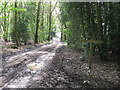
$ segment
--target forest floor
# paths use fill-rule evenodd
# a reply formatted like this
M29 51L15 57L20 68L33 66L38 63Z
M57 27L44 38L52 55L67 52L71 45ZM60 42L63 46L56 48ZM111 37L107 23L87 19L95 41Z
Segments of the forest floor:
M3 48L2 56L2 60L3 68L0 73L0 77L2 80L1 89L8 88L84 88L82 89L89 88L111 88L120 89L120 75L119 66L117 62L111 62L113 61L105 62L98 59L100 58L94 57L92 61L92 66L91 70L89 70L87 60L88 60L81 50L79 50L79 51L69 47L66 45L62 43L56 37L53 42L45 44L41 44L25 46L20 47L16 49L7 48ZM80 58L83 57L85 58Z

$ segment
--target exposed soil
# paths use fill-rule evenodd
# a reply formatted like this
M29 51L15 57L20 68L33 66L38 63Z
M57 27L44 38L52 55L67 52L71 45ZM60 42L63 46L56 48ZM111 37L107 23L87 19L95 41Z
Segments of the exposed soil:
M57 45L48 46L50 45L48 44L47 48L46 46L42 48L39 45L37 48L32 54L28 53L29 54L25 54L26 58L26 59L21 60L18 64L15 63L9 67L13 69L9 70L11 69L5 69L4 72L4 76L9 77L7 78L5 84L8 80L9 81L14 78L15 80L8 85L4 87L11 88L9 87L13 85L18 87L15 88L19 88L23 86L23 88L80 88L84 89L89 88L103 88L120 89L120 75L119 66L117 62L105 62L101 61L98 57L94 57L92 61L92 67L90 70L88 67L88 59L86 55L85 56L81 49L81 51L75 50L66 46L67 45L62 45L58 48L57 49ZM32 63L36 63L40 65L39 66L41 65L44 60L45 65L44 69L37 70L28 70L28 66L27 68L26 65L32 62ZM23 84L23 81L27 82L26 85L21 85L22 82ZM25 55L21 56L24 57L24 56ZM19 56L18 56L19 58L21 57ZM17 72L17 74L14 73ZM26 81L28 80L29 78L29 81ZM10 59L5 59L8 60ZM55 57L54 55L55 53ZM32 61L31 59L32 57Z
M31 62L37 59L39 55L43 55L44 53L39 52L39 49L44 45L50 44L48 43L44 44L40 43L42 44L29 45L21 46L17 48L13 49L15 48L6 47L2 48L2 55L1 53L2 59L2 69L0 71L0 77L2 77L2 84L0 86L1 86L8 82L12 79L16 77L17 77L18 72L20 72L24 69L23 68L26 64Z
M119 73L117 63L113 62L102 62L98 60L97 63L94 58L93 60L92 67L91 71L90 69L89 71L87 61L86 59L83 60L79 57L83 56L82 51L80 52L77 51L72 49L65 46L63 46L57 50L56 55L52 62L51 66L46 70L39 73L39 72L35 75L31 81L31 84L27 87L32 88L68 88L84 88L82 89L89 88L112 88L119 89L120 84L119 79ZM39 77L43 77L44 78L39 78Z
M78 81L80 84L78 85L83 85L84 88L84 85L82 84L85 84L85 86L93 88L93 87L98 88L111 88L116 87L116 88L120 86L120 81L119 83L120 79L120 73L118 69L118 64L115 62L103 62L98 58L93 58L92 64L92 68L90 71L88 67L88 62L87 58L81 58L81 56L84 56L82 52L83 51L77 51L73 49L66 47L61 47L57 52L54 61L56 61L55 66L55 67L59 66L59 69L62 71L66 72L68 76L69 75L72 79L73 78L74 81Z
M16 48L6 47L2 47L2 53L1 57L2 55L2 60L5 60L6 56L8 58L12 56L13 55L18 55L16 54L27 52L31 50L38 49L36 48L43 46L41 45L46 45L42 43L38 44L30 45L24 45ZM8 45L13 45L11 43L9 44L8 42ZM48 44L47 42L46 44Z

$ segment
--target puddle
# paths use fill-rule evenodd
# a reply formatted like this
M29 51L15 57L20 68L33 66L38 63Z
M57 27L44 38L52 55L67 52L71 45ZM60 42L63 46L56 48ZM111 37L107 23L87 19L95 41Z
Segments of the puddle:
M31 70L38 70L42 68L44 66L37 63L30 63L32 64L28 64L27 67Z
M24 66L26 67L23 67L23 71L21 71L18 77L14 79L13 78L10 82L6 83L6 85L2 88L6 87L4 88L8 87L6 88L26 88L28 85L30 81L33 76L34 75L35 75L37 71L40 71L47 66L49 66L49 64L50 64L52 59L55 55L55 53L57 49L60 45L62 45L60 42L59 44L57 43L56 42L57 41L54 42L53 43L49 45L45 45L41 48L47 48L54 45L55 43L56 47L54 48L52 47L53 50L51 52L43 51L38 51L38 50L34 52L41 53L45 54L44 55L40 55L35 61L30 63ZM33 52L33 50L31 54L31 52L27 52L27 53L28 54L33 55L34 55ZM24 53L21 55L25 55L26 53ZM57 40L58 43L60 41L58 40ZM36 79L38 78L33 78Z

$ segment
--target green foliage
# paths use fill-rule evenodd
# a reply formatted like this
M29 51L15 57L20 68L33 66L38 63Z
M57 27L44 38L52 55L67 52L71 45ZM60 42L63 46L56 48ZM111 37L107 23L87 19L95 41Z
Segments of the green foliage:
M28 9L24 8L15 8L17 7L10 9L17 13L17 18L14 19L17 19L16 23L13 24L15 24L12 31L11 35L13 42L16 42L16 37L17 39L17 43L22 44L20 43L24 43L26 45L28 41L29 38L28 25L29 16L25 13L21 11L25 11ZM14 28L15 27L17 28Z
M1 32L0 36L6 41L12 41L19 45L23 44L21 43L27 44L27 42L32 41L32 43L35 38L35 33L36 25L37 19L36 21L37 12L37 8L36 8L38 4L35 2L17 2L13 3L7 2L4 2L0 3L0 19L4 22L2 22L0 27L2 31ZM45 3L41 2L40 10L39 14L40 14L38 19L39 19L40 24L39 22L38 27L39 25L38 32L38 36L39 42L43 42L47 40L49 35L52 37L54 36L54 28L56 28L55 24L56 18L57 17L52 17L52 13L50 17L50 6L52 10L54 6L50 5L50 4L51 3ZM48 36L49 31L50 29L50 33ZM50 22L51 20L51 24L50 26Z
M5 16L1 16L0 18L10 18L6 16Z
M120 43L117 41L120 41L120 36L119 32L120 28L119 26L120 26L120 5L117 3L100 3L78 2L71 2L67 3L65 2L61 2L60 4L61 16L62 24L67 26L67 42L70 46L74 46L76 48L80 48L88 49L87 51L89 50L90 44L89 45L89 40L96 40L96 41L100 40L104 43L100 44L94 44L93 53L98 53L100 56L105 58L109 53L107 52L112 51L112 54L118 54L120 49ZM64 31L62 32L66 33ZM66 29L62 29L64 30ZM83 43L84 42L86 43ZM116 43L117 42L119 43Z
M9 10L18 11L26 11L28 9L24 8L12 8Z
M24 44L27 44L29 38L28 25L27 21L22 21L24 20L20 21L19 22L19 33L21 40L21 42L24 42Z

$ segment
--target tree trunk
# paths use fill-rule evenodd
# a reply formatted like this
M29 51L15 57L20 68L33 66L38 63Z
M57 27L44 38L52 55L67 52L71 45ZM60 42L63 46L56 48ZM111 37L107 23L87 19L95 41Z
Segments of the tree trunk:
M97 25L100 37L98 38L102 39L103 35L102 34L102 27L101 14L101 3L96 3L96 13L97 21Z
M14 39L17 46L21 45L19 44L18 35L17 20L17 11L15 11L14 16L14 20L15 18L14 23L14 35L15 35ZM15 3L15 8L17 8L17 0Z
M3 28L4 32L4 36L3 34L4 40L6 42L8 42L8 34L6 21L6 15L7 17L6 13L6 9L4 9L4 18L5 16L4 21ZM6 8L7 4L6 2L4 8Z
M44 42L44 36L45 38L44 33L44 2L42 5L43 9L42 7L42 18L41 25L42 35L42 39Z
M36 22L36 26L35 39L35 43L38 43L38 34L39 24L39 20L40 8L41 2L39 0L38 4L37 13Z
M61 25L61 41L65 40L64 39L63 34L64 36L63 29L63 25Z
M92 26L91 21L91 9L90 4L91 6L90 2L88 2L86 3L86 7L87 11L86 9L87 13L86 11L87 15L87 38L88 40L92 38L92 33L93 35L92 30L91 24Z
M51 14L52 16L51 7L51 1L50 3L50 7L49 11L50 9L49 16L49 28L48 37L48 41L52 40L51 39Z

